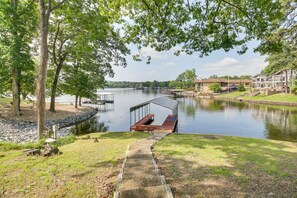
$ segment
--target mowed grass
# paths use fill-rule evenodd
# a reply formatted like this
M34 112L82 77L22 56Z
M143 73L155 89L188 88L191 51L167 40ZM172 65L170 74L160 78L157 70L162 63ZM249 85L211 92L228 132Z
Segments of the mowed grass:
M99 137L99 143L94 143L93 139L81 139L77 140L73 143L59 147L63 154L50 157L35 156L25 157L22 150L12 150L11 146L4 148L8 145L1 145L3 148L0 147L0 197L106 197L111 196L117 181L117 176L126 150L128 145L133 143L138 139L148 136L144 133L136 133L129 132L125 133L97 133L91 134L91 137Z
M290 197L297 197L297 144L289 142L235 137L230 137L203 135L172 134L156 144L154 148L154 153L157 159L157 162L171 187L176 198L191 197Z
M276 94L268 96L262 95L258 95L253 97L249 96L244 96L243 99L251 100L268 101L286 102L297 102L297 95L289 94Z

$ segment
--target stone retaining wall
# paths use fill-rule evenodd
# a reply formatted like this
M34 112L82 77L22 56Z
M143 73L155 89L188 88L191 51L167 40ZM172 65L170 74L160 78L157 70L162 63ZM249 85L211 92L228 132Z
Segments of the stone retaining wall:
M8 141L20 143L25 142L32 142L37 140L38 139L37 130L37 122L21 121L10 120L4 119L0 119L0 141ZM59 126L58 137L60 132L60 130L64 137L66 135L64 134L69 134L68 131L69 128L65 128L87 120L94 116L97 112L96 108L91 111L80 115L76 115L61 119L48 121L46 124L47 130L51 130L52 126L55 125L59 125Z

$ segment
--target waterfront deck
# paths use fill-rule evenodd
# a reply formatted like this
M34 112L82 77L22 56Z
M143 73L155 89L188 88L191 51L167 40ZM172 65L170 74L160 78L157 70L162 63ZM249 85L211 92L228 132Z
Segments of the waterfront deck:
M149 123L152 123L154 118L154 114L149 114L129 128L132 131L146 131L151 132L155 131L160 132L174 132L177 124L177 117L172 115L168 115L168 116L165 120L162 125L154 125Z
M167 97L159 97L161 98L156 98L142 103L134 106L130 108L130 131L143 131L154 132L152 131L161 132L174 132L177 124L178 116L178 103L177 101ZM150 104L158 105L158 106L169 109L173 112L172 113L168 115L162 125L154 125L154 116L155 115L150 112Z

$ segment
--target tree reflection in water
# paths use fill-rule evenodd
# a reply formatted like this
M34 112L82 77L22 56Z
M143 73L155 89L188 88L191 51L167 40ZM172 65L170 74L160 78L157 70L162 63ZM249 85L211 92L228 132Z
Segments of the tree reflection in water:
M297 142L297 107L263 105L233 101L210 99L188 98L178 98L180 113L186 115L184 116L197 120L191 123L196 125L197 131L201 133L208 133L208 130L218 133L218 126L215 126L215 121L221 124L222 131L229 129L229 131L236 129L240 131L236 133L242 133L242 136L253 137L252 132L257 133L263 133L262 138L291 141ZM264 131L252 131L260 129L253 126L258 124L263 122L262 126ZM243 122L249 123L248 128L241 126ZM250 133L243 134L242 130L250 131ZM231 115L230 120L226 119L227 115ZM213 119L213 126L210 124ZM196 119L196 114L200 114ZM198 119L203 119L204 121L199 121ZM230 134L226 133L226 135L234 135ZM199 131L199 126L202 129ZM183 127L187 129L187 126Z
M84 122L80 123L76 125L70 129L70 133L77 135L83 134L87 134L93 132L104 132L108 131L109 127L108 125L105 125L105 123L99 121L100 117L96 116L95 116L90 119Z

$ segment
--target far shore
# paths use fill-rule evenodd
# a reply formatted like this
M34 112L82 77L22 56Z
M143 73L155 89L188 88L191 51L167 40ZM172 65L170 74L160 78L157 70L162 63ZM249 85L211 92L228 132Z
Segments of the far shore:
M297 106L297 96L292 94L276 94L268 96L258 95L260 96L246 96L242 95L246 92L241 92L235 91L237 92L226 93L213 96L213 98L217 99L228 100L243 102L261 104L271 105L290 106Z
M215 96L212 98L223 100L233 101L249 103L262 104L270 105L287 106L293 106L297 107L297 102L290 102L274 101L270 101L266 100L268 101L262 100L250 100L239 98L241 99L235 98L229 98L217 96Z

